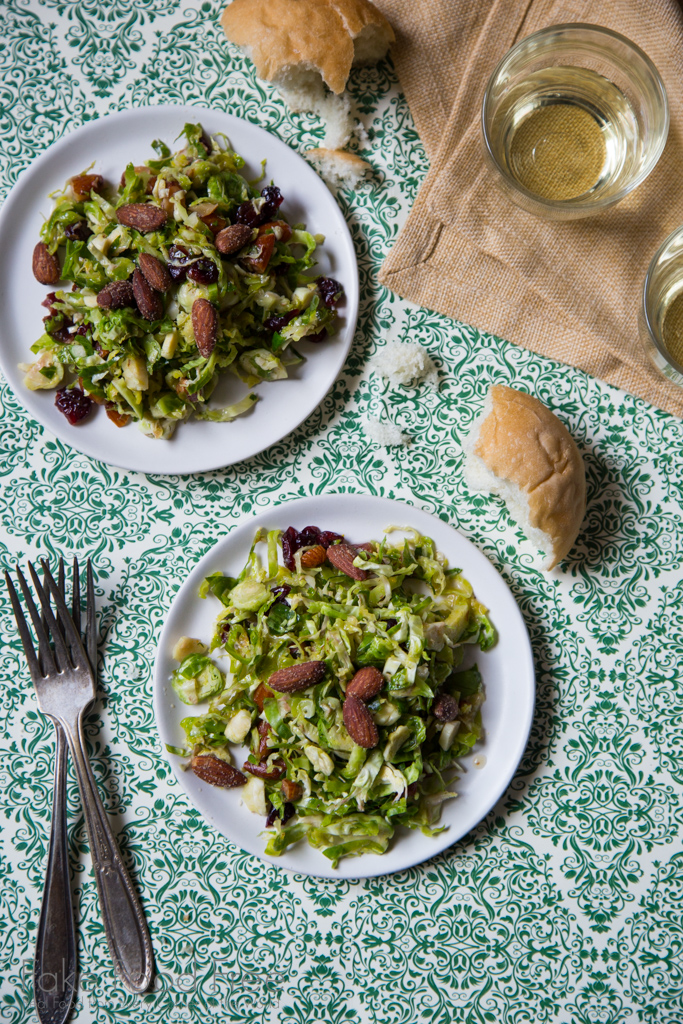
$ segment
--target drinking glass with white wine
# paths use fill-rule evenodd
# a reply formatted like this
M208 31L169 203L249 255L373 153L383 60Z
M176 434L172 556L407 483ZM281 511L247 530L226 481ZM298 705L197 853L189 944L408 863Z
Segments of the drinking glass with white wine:
M537 216L555 220L579 219L604 210L623 199L652 171L663 150L668 133L669 115L666 92L655 65L639 47L618 33L592 24L555 25L530 35L514 46L498 64L487 86L482 109L482 130L486 154L498 181L513 202Z

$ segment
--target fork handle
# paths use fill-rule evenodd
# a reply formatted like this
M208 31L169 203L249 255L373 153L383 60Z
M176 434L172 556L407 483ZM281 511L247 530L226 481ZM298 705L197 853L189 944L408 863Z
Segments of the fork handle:
M38 1017L42 1024L63 1024L69 1013L75 993L77 962L77 943L69 875L66 808L67 741L61 725L55 721L56 746L52 820L43 899L40 914L33 969L34 996Z
M139 994L145 992L151 983L153 968L153 953L146 919L122 859L105 810L102 804L87 754L82 727L82 715L75 723L63 722L76 772L83 808L106 937L116 974L128 991Z

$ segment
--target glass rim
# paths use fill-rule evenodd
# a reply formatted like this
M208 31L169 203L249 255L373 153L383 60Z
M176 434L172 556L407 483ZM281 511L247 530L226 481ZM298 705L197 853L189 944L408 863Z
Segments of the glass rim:
M589 22L560 23L540 29L518 41L508 50L495 67L487 83L481 106L481 128L487 155L497 170L508 183L528 200L547 210L599 212L619 202L645 180L659 161L667 141L670 124L670 117L668 97L662 78L654 62L639 46L627 37L611 29ZM554 200L541 197L527 189L500 164L493 151L486 125L486 116L492 86L504 65L515 52L528 45L530 41L561 31L568 34L578 30L614 39L625 45L641 59L650 73L661 99L664 118L660 141L638 174L617 192L603 199L578 201L574 199Z
M683 377L683 363L679 363L671 354L660 339L653 327L649 313L647 300L649 291L656 268L656 265L662 254L675 236L680 235L683 241L683 225L677 228L666 237L657 250L651 260L644 280L642 292L642 310L644 322L651 340L661 357L679 374ZM683 266L681 276L683 279Z

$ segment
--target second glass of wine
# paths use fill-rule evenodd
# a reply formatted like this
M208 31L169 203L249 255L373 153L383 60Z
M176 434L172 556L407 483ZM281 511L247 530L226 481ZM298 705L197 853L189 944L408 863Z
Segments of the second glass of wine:
M511 49L493 72L485 93L482 110L482 130L486 154L500 184L515 203L533 214L552 220L568 220L589 216L617 203L645 179L660 158L668 135L669 113L665 88L654 64L638 46L616 32L591 24L554 25L528 36Z
M639 320L640 336L646 352L657 369L671 382L683 387L683 226L666 238L652 259L645 279Z

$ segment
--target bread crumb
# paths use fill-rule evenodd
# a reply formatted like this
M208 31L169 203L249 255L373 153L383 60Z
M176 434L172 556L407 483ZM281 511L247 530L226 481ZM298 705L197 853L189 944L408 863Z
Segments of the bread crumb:
M356 188L361 181L365 180L372 171L372 166L354 154L338 149L317 148L307 151L305 155L314 166L318 172L331 187L345 187Z
M438 390L438 370L426 349L417 342L390 342L375 355L370 365L378 371L382 377L388 380L394 385L401 385L409 387L417 387L423 382Z
M383 422L373 417L366 417L363 422L363 426L366 434L372 441L384 447L401 446L408 445L412 439L409 435L404 434L397 425L390 422Z

